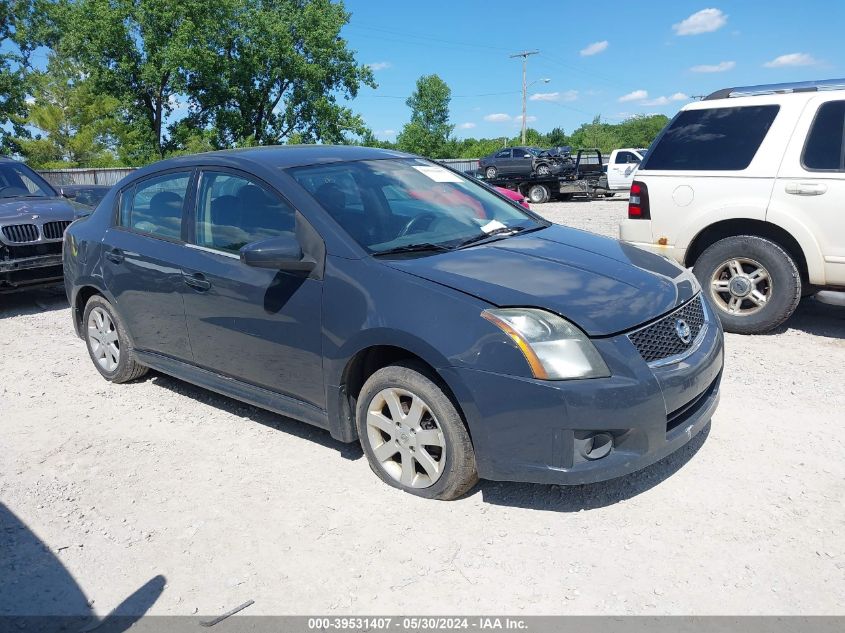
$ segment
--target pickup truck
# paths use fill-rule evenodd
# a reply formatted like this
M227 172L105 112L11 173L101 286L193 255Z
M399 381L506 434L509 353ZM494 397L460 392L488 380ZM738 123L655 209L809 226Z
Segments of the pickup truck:
M634 174L647 153L647 149L635 148L620 148L612 151L607 166L607 187L610 192L628 192L634 179Z

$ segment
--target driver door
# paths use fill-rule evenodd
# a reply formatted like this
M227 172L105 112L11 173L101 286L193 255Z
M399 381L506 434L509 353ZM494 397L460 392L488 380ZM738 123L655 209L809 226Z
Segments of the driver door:
M239 249L246 244L295 230L296 211L278 192L254 177L234 170L203 169L199 176L195 209L188 219L189 242L183 261L184 301L187 326L196 364L221 374L286 395L324 409L326 405L322 371L321 318L322 281L304 273L283 272L247 266L240 261Z

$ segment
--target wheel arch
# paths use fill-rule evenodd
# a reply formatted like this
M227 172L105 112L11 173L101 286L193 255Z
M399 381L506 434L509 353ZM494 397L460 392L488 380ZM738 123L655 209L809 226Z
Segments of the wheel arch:
M792 256L804 282L812 282L815 277L812 262L808 263L804 247L789 231L774 223L761 220L746 218L721 220L706 227L695 236L686 250L684 265L691 268L700 256L708 247L722 239L729 237L743 235L752 235L773 241L778 244Z

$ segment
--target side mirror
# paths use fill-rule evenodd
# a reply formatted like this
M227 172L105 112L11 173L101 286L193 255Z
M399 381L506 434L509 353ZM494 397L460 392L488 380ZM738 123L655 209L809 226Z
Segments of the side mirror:
M305 259L299 242L293 233L283 235L251 243L243 247L240 251L241 261L245 264L253 267L287 271L311 271L315 266L316 262Z

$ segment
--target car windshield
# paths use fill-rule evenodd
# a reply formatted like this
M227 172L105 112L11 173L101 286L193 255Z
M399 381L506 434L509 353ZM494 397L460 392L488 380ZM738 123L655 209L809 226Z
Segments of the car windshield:
M27 197L54 197L55 194L47 183L39 176L29 168L22 164L11 162L0 162L0 198Z
M381 159L292 168L288 171L346 231L355 241L371 254L413 250L417 251L450 249L522 231L544 227L548 224L491 191L483 185L429 161L421 159Z

